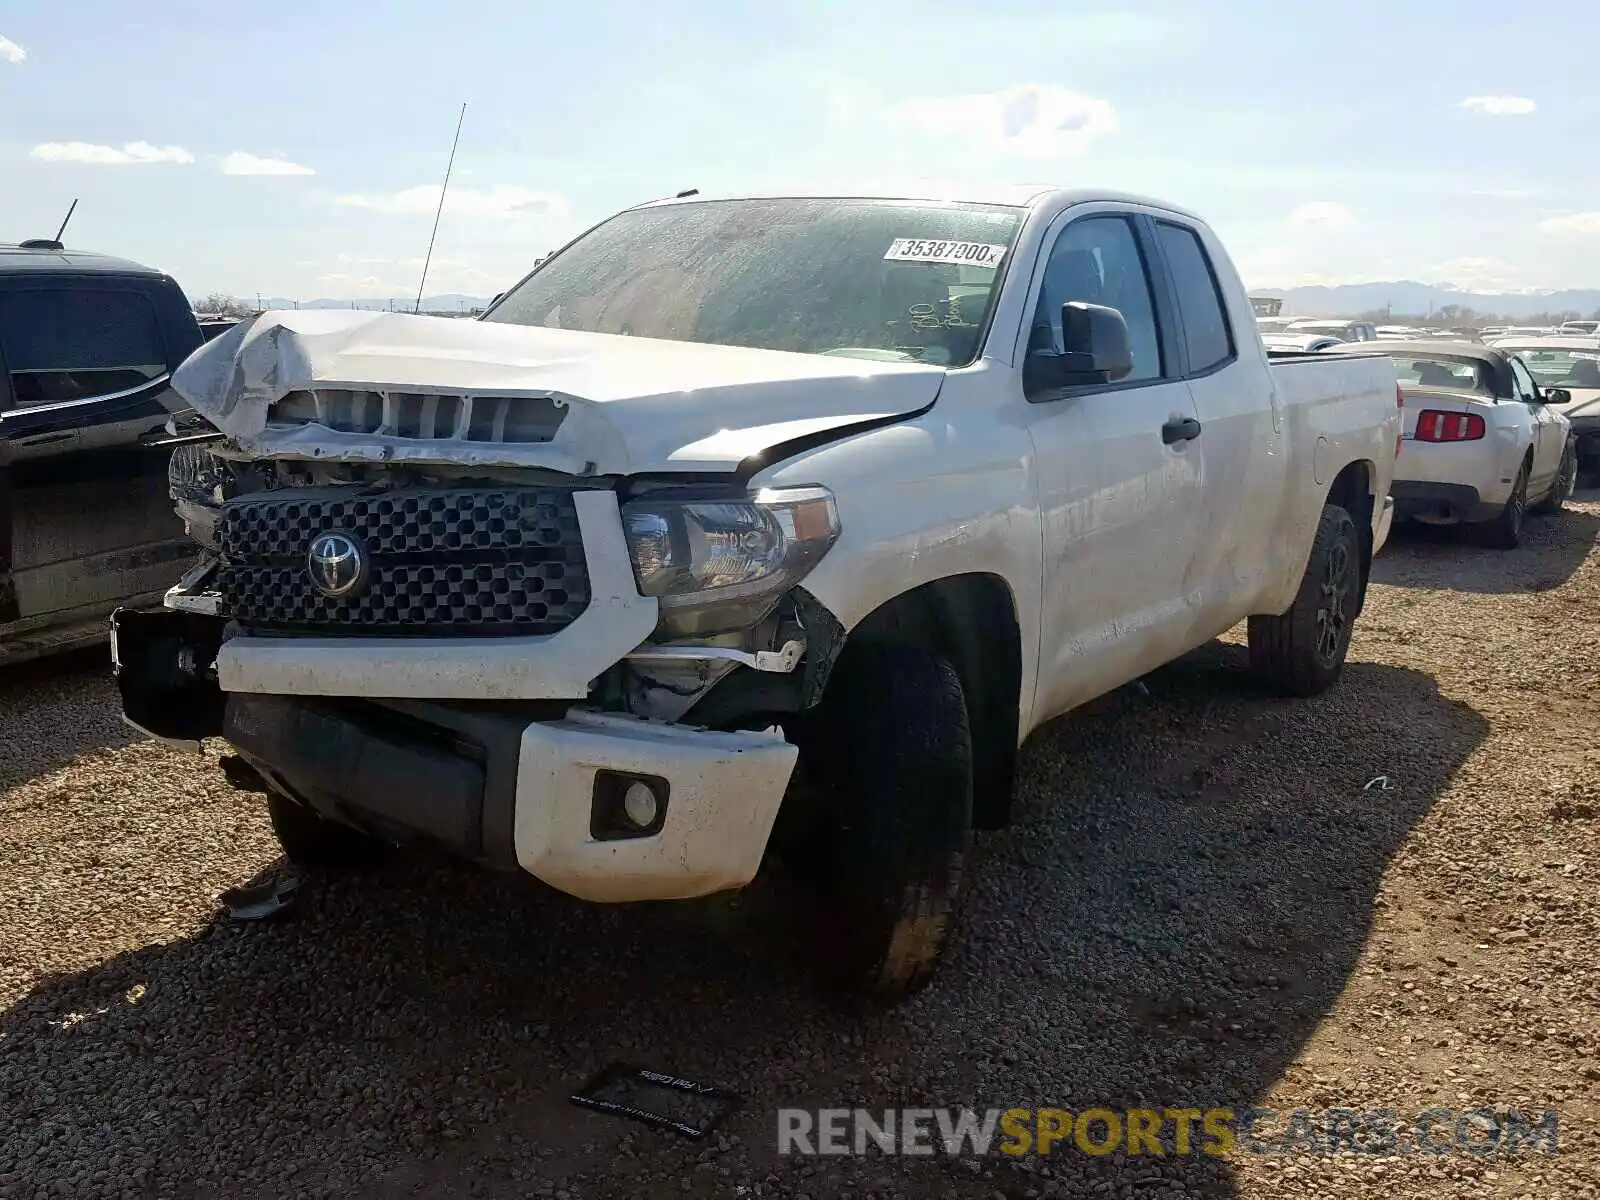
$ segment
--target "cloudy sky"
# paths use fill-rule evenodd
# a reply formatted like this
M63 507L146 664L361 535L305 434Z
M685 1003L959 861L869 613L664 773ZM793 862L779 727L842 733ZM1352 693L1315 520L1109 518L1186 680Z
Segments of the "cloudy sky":
M491 294L517 279L537 256L613 210L690 186L711 190L919 179L1114 187L1170 198L1211 218L1254 286L1409 278L1489 290L1600 286L1600 86L1595 86L1600 10L1568 0L1418 0L1276 1L895 3L855 0L548 3L544 0L218 3L12 0L0 6L0 238L51 235L73 197L82 198L68 241L160 265L191 290L306 298L404 294L414 291L459 105L469 106L428 290Z

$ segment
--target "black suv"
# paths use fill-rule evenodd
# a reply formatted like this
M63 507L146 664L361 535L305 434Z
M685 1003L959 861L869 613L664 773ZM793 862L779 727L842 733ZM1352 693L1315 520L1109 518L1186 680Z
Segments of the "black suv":
M203 341L200 326L175 280L135 263L37 241L0 246L0 664L102 640L114 607L157 601L194 552L169 499L167 469L174 445L186 442L182 404L169 389L171 372Z

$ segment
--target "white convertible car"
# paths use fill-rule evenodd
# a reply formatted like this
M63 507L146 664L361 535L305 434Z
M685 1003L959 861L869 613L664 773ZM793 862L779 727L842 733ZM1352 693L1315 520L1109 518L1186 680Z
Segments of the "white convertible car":
M1578 463L1569 420L1554 407L1572 402L1567 390L1541 386L1526 364L1508 349L1430 339L1332 346L1323 353L1381 352L1394 360L1404 414L1402 445L1391 490L1397 519L1432 524L1469 524L1492 547L1513 548L1519 544L1526 511L1557 511L1574 490Z

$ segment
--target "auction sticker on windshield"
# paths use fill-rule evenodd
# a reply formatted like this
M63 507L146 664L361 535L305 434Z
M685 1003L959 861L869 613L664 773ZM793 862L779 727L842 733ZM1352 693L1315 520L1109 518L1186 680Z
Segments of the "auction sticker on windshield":
M887 261L917 262L997 268L1007 249L1006 245L961 241L900 238L895 239L883 257Z

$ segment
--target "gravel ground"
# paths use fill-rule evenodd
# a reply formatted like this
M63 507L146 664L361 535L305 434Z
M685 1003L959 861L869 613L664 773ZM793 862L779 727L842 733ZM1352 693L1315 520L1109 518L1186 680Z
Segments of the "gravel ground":
M1600 556L1600 496L1588 492L1561 517L1538 520L1518 552L1478 551L1449 536L1403 536L1383 554L1343 684L1317 701L1279 702L1251 686L1235 634L1040 733L1026 751L1018 827L984 840L962 943L933 988L893 1012L852 1010L818 994L790 959L779 881L696 905L589 908L531 884L416 857L312 888L290 921L240 926L217 918L217 893L274 870L275 852L258 800L225 787L216 763L125 736L99 655L30 666L0 683L0 1196L698 1196L1429 1196L1600 1196L1600 903ZM1397 1109L1403 1120L1433 1106L1560 1110L1558 1155L1113 1157L804 1159L775 1153L778 1106L1139 1106ZM738 1090L746 1104L706 1147L569 1106L568 1091L619 1057Z

